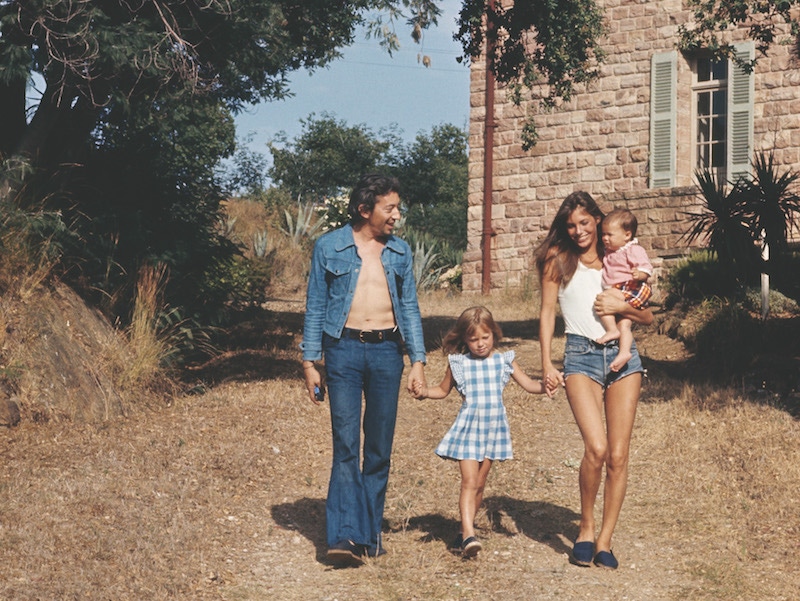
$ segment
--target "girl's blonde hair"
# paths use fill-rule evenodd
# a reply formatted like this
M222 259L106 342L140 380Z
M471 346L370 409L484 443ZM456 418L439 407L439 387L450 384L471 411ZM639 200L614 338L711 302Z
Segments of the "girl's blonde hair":
M482 306L473 306L463 311L452 328L445 336L442 342L442 349L445 354L466 354L469 350L465 340L469 336L479 327L487 328L493 334L495 348L502 337L502 331L489 310Z

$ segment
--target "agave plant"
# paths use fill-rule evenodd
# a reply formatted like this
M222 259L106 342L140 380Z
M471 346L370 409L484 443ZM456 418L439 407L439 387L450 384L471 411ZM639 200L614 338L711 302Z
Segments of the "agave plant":
M305 238L313 240L319 233L321 228L324 224L324 220L317 217L313 206L311 203L298 203L297 212L295 217L287 210L284 211L286 227L280 229L287 234L295 245L300 245L301 241Z
M259 258L263 258L267 255L268 241L268 233L266 229L253 233L253 252L255 257Z
M415 245L413 253L413 260L412 267L416 283L418 289L423 290L431 289L437 284L439 276L445 267L437 266L439 258L436 243L432 243L426 247L426 243L422 240L418 240Z

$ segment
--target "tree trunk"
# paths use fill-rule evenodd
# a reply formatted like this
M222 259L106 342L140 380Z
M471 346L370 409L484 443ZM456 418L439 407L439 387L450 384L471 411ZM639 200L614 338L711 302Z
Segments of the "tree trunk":
M769 246L765 241L763 233L762 234L762 258L764 267L764 271L761 274L761 316L762 320L766 320L769 314L769 275L766 267L769 261Z
M8 84L0 83L0 112L3 124L0 128L0 159L6 159L14 153L26 127L26 82L22 80L13 82Z

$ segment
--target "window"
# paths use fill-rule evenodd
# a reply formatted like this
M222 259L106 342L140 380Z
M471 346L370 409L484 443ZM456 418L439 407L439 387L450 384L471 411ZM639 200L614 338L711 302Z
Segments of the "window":
M727 61L714 61L709 58L698 58L695 62L693 92L695 138L694 163L697 169L709 169L716 170L720 176L724 176L727 160L727 84L728 66Z
M676 180L676 155L692 156L691 162L682 162L682 169L712 169L725 181L733 181L748 174L750 169L750 155L753 145L753 112L754 78L732 60L714 61L701 55L688 58L692 76L679 77L677 51L653 54L651 66L650 184L650 188L673 187ZM679 130L676 107L679 81L687 88L691 85L691 124L683 121ZM754 43L748 42L734 46L737 57L748 60L754 57ZM681 181L693 179L693 173L681 173Z

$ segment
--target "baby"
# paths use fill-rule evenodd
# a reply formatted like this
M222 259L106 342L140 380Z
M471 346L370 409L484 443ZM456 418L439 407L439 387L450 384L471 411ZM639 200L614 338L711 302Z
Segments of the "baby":
M605 251L603 261L603 288L613 287L622 291L627 302L636 309L644 309L647 305L652 293L651 288L647 282L653 272L653 267L645 251L638 243L636 236L638 223L634 214L628 209L614 209L602 220L602 239ZM619 371L632 357L631 349L633 342L631 319L611 315L601 317L600 320L606 331L605 335L595 341L601 345L619 339L619 353L609 367L613 371Z

